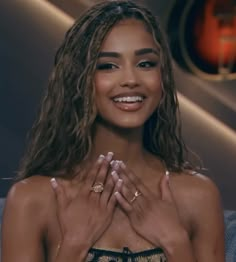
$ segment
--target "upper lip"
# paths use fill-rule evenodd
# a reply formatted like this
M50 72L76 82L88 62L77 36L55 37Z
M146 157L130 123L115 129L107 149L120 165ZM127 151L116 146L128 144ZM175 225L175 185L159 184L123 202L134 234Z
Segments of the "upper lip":
M122 97L130 97L139 96L145 98L146 98L146 95L144 93L138 92L121 92L123 93L119 93L111 97L112 99Z

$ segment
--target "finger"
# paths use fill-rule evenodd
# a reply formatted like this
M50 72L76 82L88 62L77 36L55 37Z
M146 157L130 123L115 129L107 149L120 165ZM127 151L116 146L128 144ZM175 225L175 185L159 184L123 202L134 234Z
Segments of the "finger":
M113 179L114 184L116 184L119 179L119 175L118 175L117 171L113 170L111 173L112 181Z
M110 167L110 163L112 159L114 154L112 153L114 152L108 152L108 153L103 160L99 169L95 178L94 183L100 183L104 184L106 180L108 173L108 171Z
M92 167L88 169L85 176L84 183L86 185L85 187L86 189L94 184L95 179L98 172L103 161L104 161L105 157L104 155L100 155L97 160L92 166Z
M116 184L113 180L111 175L106 179L106 183L105 183L103 192L101 194L100 201L106 205L107 205L108 202L114 190Z
M115 195L117 201L123 210L128 214L133 210L133 208L131 204L124 198L120 192L116 191L114 195Z
M69 201L66 195L64 188L61 183L60 183L54 178L50 179L51 185L55 193L57 204L59 210L62 211L66 208L69 202Z
M161 196L162 200L168 201L168 202L172 203L174 202L173 197L170 186L170 182L169 173L170 172L166 171L165 175L163 175L160 182L160 186Z
M121 167L121 163L124 163L121 161L113 161L117 163L113 164L112 169L111 175L112 175L115 182L116 182L119 177L123 180L126 187L130 189L130 191L135 192L136 190L136 185L132 182L127 174L126 168L125 172Z
M121 189L121 192L120 192L125 199L131 204L134 201L135 197L136 199L135 194L140 194L140 192L136 189L135 188L132 190L125 185L125 183L123 183L123 185Z
M123 181L120 179L118 179L117 183L115 185L111 195L107 206L108 206L108 209L113 210L114 210L115 206L117 202L117 200L115 196L116 191L117 192L120 192L123 184Z
M137 188L141 191L143 195L147 196L151 193L150 192L147 188L143 183L140 178L138 178L122 161L120 164L120 169L121 169L120 173L121 173L120 177L123 179L125 184L127 183L131 189L135 192ZM135 191L134 190L135 187Z
M124 181L124 185L128 188L130 188L128 189L132 192L135 192L137 187L135 186L137 185L134 185L126 174L122 171L122 172L119 173L119 177Z

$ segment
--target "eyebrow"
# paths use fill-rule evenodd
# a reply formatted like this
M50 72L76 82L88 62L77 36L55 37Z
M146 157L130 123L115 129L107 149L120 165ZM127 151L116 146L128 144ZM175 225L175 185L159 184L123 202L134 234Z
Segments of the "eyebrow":
M153 48L145 48L137 50L133 53L135 53L135 55L139 56L147 54L154 54L158 56L160 55L160 51L159 49L157 50ZM104 57L109 57L120 58L121 56L121 54L116 52L100 52L98 56L99 58Z
M135 51L135 55L142 55L146 54L153 53L158 56L160 55L160 51L159 49L157 50L153 48L145 48Z

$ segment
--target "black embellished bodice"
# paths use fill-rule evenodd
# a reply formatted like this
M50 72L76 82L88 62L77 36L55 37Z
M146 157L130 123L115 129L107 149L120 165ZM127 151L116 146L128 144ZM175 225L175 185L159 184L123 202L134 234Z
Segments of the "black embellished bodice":
M124 247L122 251L107 250L101 249L91 248L89 251L86 261L91 262L148 262L166 262L167 260L162 250L163 249L157 248L151 249L138 252L133 252L126 247Z

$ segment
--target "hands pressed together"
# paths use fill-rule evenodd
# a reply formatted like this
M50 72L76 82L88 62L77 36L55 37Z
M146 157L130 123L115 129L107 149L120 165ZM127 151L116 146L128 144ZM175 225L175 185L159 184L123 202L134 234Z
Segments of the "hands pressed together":
M95 163L87 169L81 171L72 181L71 186L75 193L72 195L68 193L62 182L58 179L52 178L51 183L55 193L57 202L57 213L64 241L68 241L77 243L86 241L89 250L97 240L102 236L111 223L116 206L119 205L127 216L133 229L141 236L155 246L164 248L174 237L179 238L179 234L184 232L170 186L169 175L168 171L164 174L160 181L160 188L161 196L159 197L148 189L140 179L121 161L112 160L113 154L108 152L107 156L101 155Z

